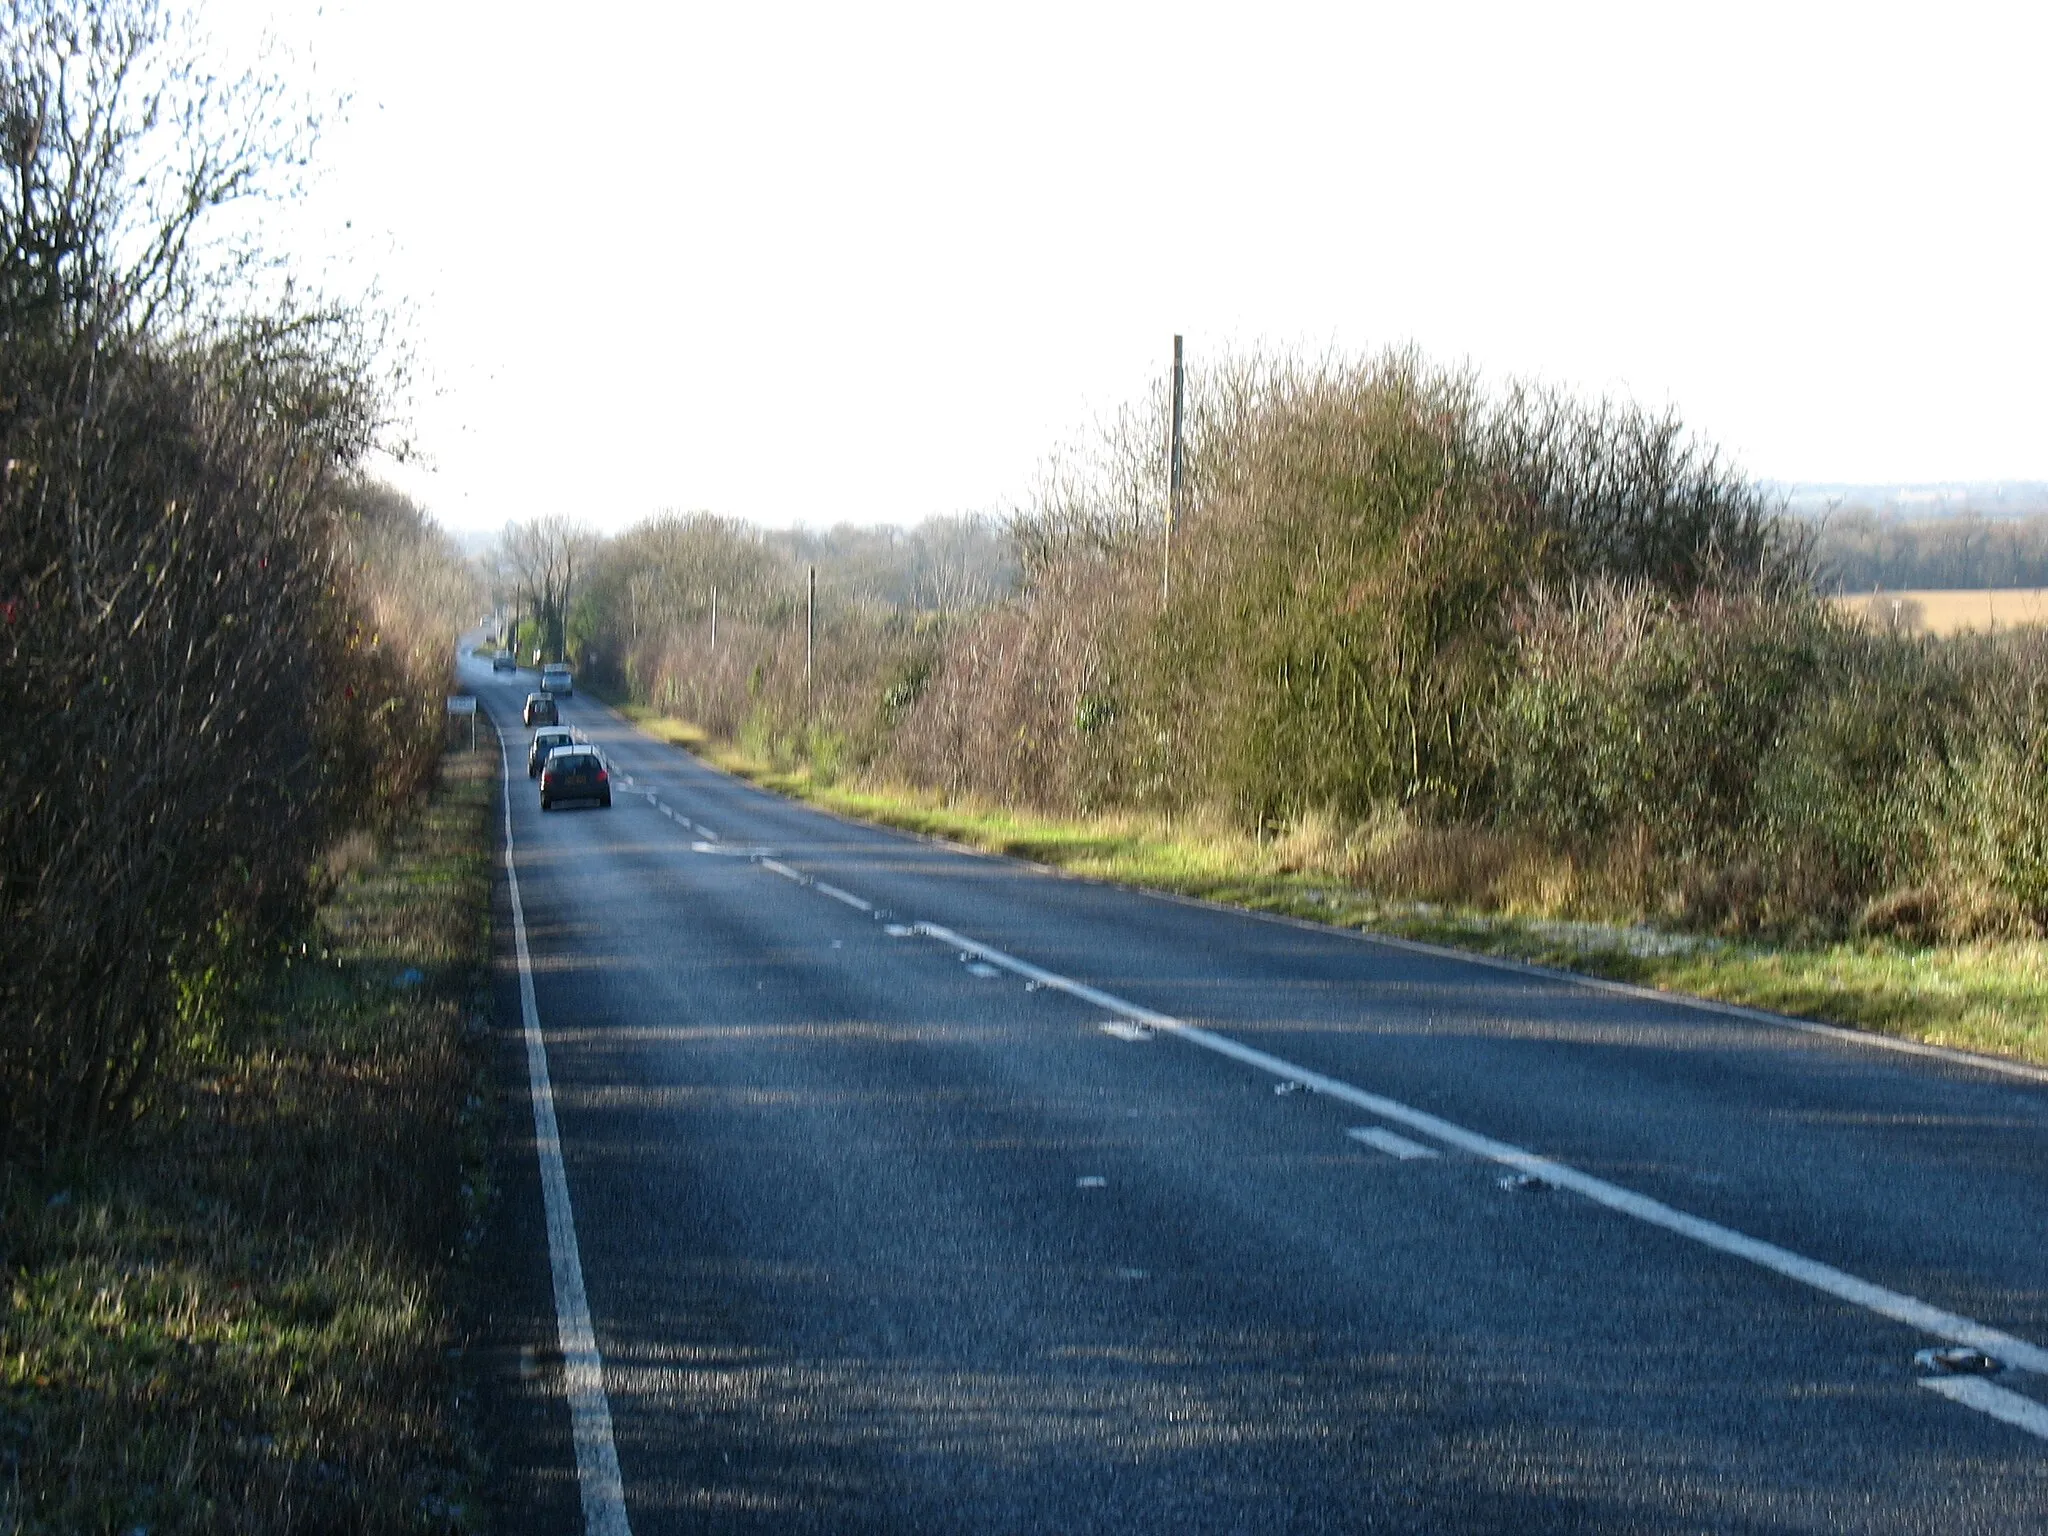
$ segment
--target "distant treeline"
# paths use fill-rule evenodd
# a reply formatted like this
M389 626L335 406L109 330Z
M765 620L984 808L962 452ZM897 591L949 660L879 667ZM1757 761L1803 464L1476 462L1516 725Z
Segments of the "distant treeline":
M1828 515L1818 525L1815 547L1816 569L1825 592L1854 593L1878 590L2016 588L2048 587L2048 515L1996 519L1968 512L1930 518L1898 519L1863 510L1843 509Z

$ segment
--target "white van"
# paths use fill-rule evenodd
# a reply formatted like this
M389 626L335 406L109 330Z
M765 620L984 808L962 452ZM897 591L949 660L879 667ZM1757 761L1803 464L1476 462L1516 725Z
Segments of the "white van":
M566 663L548 663L541 668L540 687L543 692L561 696L573 696L574 691L572 671Z

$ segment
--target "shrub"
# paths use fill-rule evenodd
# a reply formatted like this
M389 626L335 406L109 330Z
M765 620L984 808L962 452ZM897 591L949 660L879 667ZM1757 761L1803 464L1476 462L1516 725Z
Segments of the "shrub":
M10 722L5 770L25 792L0 801L0 920L17 942L0 984L0 1154L53 1149L116 1130L142 1110L210 969L236 968L306 907L315 853L342 829L412 791L433 768L451 631L431 638L416 623L422 604L375 580L422 532L349 478L381 422L365 330L351 313L257 304L235 281L241 267L202 268L206 212L247 192L297 149L264 136L265 97L242 98L168 56L170 29L155 7L35 1L14 7L0 54L0 465L0 709Z
M1726 857L1752 815L1759 772L1772 757L1825 656L1832 619L1811 599L1708 592L1681 600L1648 588L1600 584L1556 600L1539 591L1517 613L1517 665L1491 724L1489 747L1498 790L1497 818L1566 846L1601 841L1641 826L1663 856L1712 860Z

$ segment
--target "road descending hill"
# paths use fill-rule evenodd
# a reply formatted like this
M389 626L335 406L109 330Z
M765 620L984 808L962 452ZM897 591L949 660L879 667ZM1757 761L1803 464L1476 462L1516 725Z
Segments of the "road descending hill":
M555 1395L502 1417L506 1502L521 1529L624 1531L2040 1531L2048 1515L2048 1077L1070 879L833 819L742 785L635 733L591 698L563 709L611 758L614 808L542 812L515 761L508 780L500 997L532 1143L507 1199L501 1328L530 1330L524 1373ZM471 658L464 675L513 744L528 674L501 681ZM1916 1351L1960 1347L1959 1371L1915 1363Z

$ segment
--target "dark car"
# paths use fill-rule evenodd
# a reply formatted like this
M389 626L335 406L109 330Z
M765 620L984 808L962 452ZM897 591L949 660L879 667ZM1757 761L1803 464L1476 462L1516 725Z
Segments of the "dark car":
M560 721L558 706L555 698L548 693L534 692L527 696L522 716L523 722L529 728L538 725L558 725Z
M540 728L536 733L530 748L528 766L530 778L537 778L550 753L559 748L579 744L579 738L571 728L558 726Z
M597 750L586 745L555 749L549 756L540 772L540 806L544 812L567 800L585 799L594 800L602 807L611 806L611 790L608 773Z
M494 672L501 671L517 671L517 664L512 652L508 649L499 649L493 657L493 664Z

